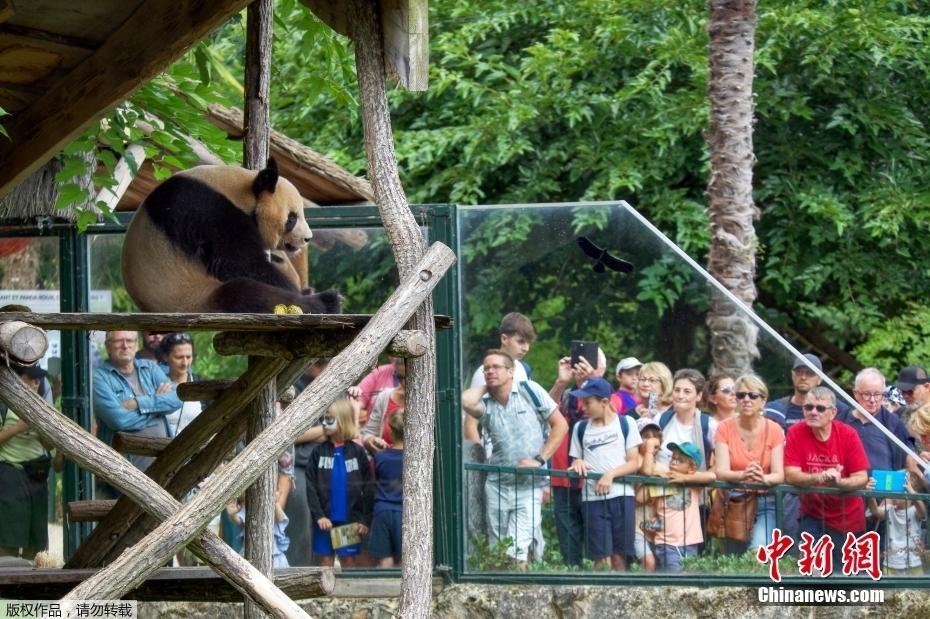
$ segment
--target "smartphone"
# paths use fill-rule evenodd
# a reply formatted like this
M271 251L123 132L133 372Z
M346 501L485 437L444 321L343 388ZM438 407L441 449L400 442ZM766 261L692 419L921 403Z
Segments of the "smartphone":
M583 341L573 340L571 343L571 365L572 367L579 362L581 358L586 359L593 369L598 367L598 343L591 341Z

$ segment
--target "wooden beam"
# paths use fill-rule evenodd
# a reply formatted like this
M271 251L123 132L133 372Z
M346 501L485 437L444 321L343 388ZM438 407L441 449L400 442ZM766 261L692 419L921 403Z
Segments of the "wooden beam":
M213 342L215 351L223 355L253 355L279 357L290 359L306 357L333 357L353 340L355 333L343 331L283 334L223 332L216 335ZM426 353L426 335L419 331L402 330L391 341L386 351L388 355L407 358L418 357Z
M78 37L64 35L44 30L7 23L0 26L0 36L17 38L21 41L37 43L44 45L51 44L52 48L69 48L86 52L92 52L97 49L97 45L92 41ZM0 0L0 23L4 22L3 11L3 4L11 0Z
M156 457L162 453L172 439L164 437L159 437L141 436L136 433L115 432L112 446L117 451L123 454L128 454L152 457Z
M372 315L350 314L320 314L280 315L251 313L236 314L130 313L42 313L7 312L2 315L5 320L19 320L49 330L125 330L167 332L180 331L305 331L313 329L360 329L370 321ZM451 328L452 320L449 316L436 315L435 320L437 329Z
M146 581L127 595L127 600L181 602L187 601L240 602L243 596L208 567L182 567L178 568L161 568ZM63 596L75 586L96 573L95 569L34 569L4 568L0 580L0 597L7 599L56 599ZM273 583L291 599L298 600L324 596L335 589L336 578L333 568L310 567L275 569Z
M31 366L43 357L48 347L48 340L45 331L22 321L11 320L0 323L0 350L8 364L11 357L14 362L18 362L24 365ZM0 314L4 319L6 315Z
M207 401L214 400L226 390L233 385L235 381L231 379L216 379L191 382L186 382L178 385L177 392L179 399L186 402L195 401Z
M379 16L384 39L382 61L388 75L409 91L423 91L427 88L428 68L428 0L380 0L377 4L380 11ZM355 27L348 12L348 3L344 1L336 2L329 0L299 0L318 17L337 32L355 39Z
M6 127L11 139L0 141L0 195L4 195L15 185L37 169L79 135L84 129L108 110L129 96L136 88L162 71L175 59L206 35L248 4L248 0L215 0L211 2L196 0L147 0L88 58L62 79L44 96L14 117Z
M199 535L202 540L207 534L200 533L205 525L232 497L236 496L258 477L264 469L277 459L278 454L318 420L330 403L375 362L380 352L430 295L441 278L456 260L451 248L436 242L402 279L399 286L385 302L352 344L331 360L327 367L269 428L253 441L193 496L143 540L66 595L63 599L70 600L121 598L155 572L182 547Z
M69 502L67 506L67 516L69 522L95 522L100 520L106 516L111 510L117 501L114 500L85 500Z

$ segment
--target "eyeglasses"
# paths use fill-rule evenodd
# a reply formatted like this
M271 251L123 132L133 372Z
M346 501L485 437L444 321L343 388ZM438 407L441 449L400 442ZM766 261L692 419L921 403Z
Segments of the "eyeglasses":
M731 386L727 385L727 386L720 387L718 390L719 393L726 394L728 395L734 392L734 388Z
M854 393L858 394L862 399L867 400L881 400L884 396L884 392L868 392L854 391Z
M671 463L676 464L686 464L690 462L691 461L687 458L680 456L673 455L670 460Z
M118 339L110 339L105 341L109 344L120 345L124 345L128 346L133 345L137 343L137 338L120 338Z
M641 376L637 379L641 382L653 384L657 384L661 382L659 378L655 377L648 376L646 377Z
M508 366L497 364L482 367L485 373L492 371L498 371L506 369L510 369L510 367Z
M802 408L807 412L812 412L815 410L819 413L824 413L828 410L830 410L834 407L820 404L804 404Z
M755 392L737 391L735 395L738 400L741 400L747 397L751 400L754 401L762 397L763 397L761 393Z

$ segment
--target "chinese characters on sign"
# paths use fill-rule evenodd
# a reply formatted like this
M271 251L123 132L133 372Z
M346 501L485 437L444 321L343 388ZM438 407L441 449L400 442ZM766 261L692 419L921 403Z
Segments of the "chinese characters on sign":
M882 575L879 557L879 536L877 532L871 531L858 536L848 532L842 547L842 575L853 576L864 572L874 581L879 580ZM799 546L798 573L804 576L818 575L822 577L829 577L834 571L833 559L834 542L827 534L817 539L806 532L802 532ZM779 562L795 544L794 540L789 536L784 536L778 528L773 530L771 543L759 547L757 554L758 562L769 565L769 578L775 582L781 582Z
M104 618L135 619L137 615L137 605L136 601L114 600L72 601L57 601L34 600L30 601L3 601L0 607L0 617L9 618L52 619L87 619L99 617Z

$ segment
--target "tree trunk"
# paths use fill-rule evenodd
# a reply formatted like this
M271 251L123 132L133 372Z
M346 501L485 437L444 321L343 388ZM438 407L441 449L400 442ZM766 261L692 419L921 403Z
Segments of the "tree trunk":
M752 168L755 161L752 140L753 108L753 56L756 13L754 0L709 0L710 73L708 85L710 108L710 128L708 134L711 162L708 190L711 242L708 271L747 305L751 305L757 296L754 281L756 236L753 223L759 214L752 197ZM722 294L713 292L708 320L714 369L739 375L751 370L753 360L759 357L757 342L758 328Z
M433 566L433 461L435 422L435 332L432 300L428 296L405 328L423 331L427 337L427 354L407 361L408 394L405 421L405 443L403 473L403 550L401 594L398 617L429 617L432 590L431 581ZM381 217L402 278L409 274L425 248L424 240L411 212L398 173L388 104L382 33L376 5L368 0L351 0L349 16L354 28L352 35L356 46L356 58L369 176Z

